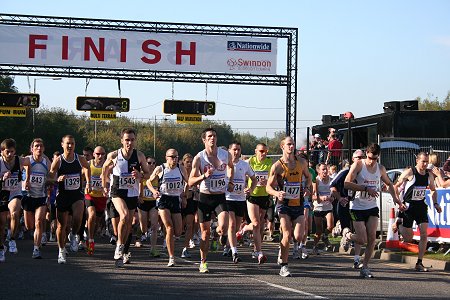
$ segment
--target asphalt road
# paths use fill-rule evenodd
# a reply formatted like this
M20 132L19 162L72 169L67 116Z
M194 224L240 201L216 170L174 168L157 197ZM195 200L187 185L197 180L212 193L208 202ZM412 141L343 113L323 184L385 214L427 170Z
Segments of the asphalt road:
M265 265L258 265L250 256L250 248L245 247L238 248L244 261L236 265L231 262L231 258L223 257L221 252L211 253L208 258L210 274L202 274L198 273L199 249L192 249L193 259L176 258L176 266L170 269L166 266L168 257L155 258L148 257L149 247L137 248L131 247L132 263L122 268L115 268L112 258L115 247L105 241L97 241L95 254L89 257L85 252L71 253L66 265L57 265L57 243L48 243L42 250L43 259L37 260L31 258L32 240L17 241L19 253L14 255L8 253L5 263L0 264L1 290L0 299L126 299L130 298L165 299L306 299L314 298L345 299L383 299L387 298L410 299L449 299L450 287L450 273L442 271L434 271L427 273L417 273L407 265L373 259L371 266L375 279L363 279L359 277L359 272L352 269L352 257L336 253L326 253L303 260L290 260L289 265L293 278L284 278L278 275L279 267L276 263L277 243L267 243L264 248L269 260ZM177 254L181 253L181 244L178 248Z

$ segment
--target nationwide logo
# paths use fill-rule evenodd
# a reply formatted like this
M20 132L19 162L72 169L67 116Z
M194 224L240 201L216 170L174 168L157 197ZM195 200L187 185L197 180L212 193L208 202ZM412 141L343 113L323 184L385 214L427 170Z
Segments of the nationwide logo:
M271 52L271 43L259 42L252 42L232 41L228 41L227 44L227 50L230 51L239 51L258 52Z

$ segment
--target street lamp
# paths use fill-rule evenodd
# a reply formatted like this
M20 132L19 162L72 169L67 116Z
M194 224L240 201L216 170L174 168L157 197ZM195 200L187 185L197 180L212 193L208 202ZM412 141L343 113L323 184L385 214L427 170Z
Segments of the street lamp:
M33 88L33 93L36 93L36 82L39 80L60 80L63 78L59 77L36 77L38 78L34 78L33 83L34 83ZM33 131L33 135L35 132L35 108L32 108L32 119Z

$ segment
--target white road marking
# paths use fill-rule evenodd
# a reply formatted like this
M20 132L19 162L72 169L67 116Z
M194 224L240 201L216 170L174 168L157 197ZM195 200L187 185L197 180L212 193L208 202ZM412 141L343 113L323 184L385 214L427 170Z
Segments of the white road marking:
M286 287L279 285L271 283L261 280L254 278L248 278L262 283L264 283L272 287L295 293L300 294L317 299L328 299L328 298L305 292L291 288Z

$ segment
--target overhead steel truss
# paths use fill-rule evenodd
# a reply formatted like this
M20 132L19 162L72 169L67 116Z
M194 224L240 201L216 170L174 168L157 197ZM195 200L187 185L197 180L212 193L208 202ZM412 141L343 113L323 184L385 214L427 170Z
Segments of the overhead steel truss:
M159 33L175 33L209 35L244 36L281 38L287 39L287 64L286 75L265 75L189 72L179 72L148 70L114 69L78 67L67 67L57 66L0 64L0 73L9 75L30 76L51 76L79 78L93 78L131 80L164 81L204 83L231 84L260 85L286 86L286 134L292 136L295 140L296 132L297 95L298 47L298 28L243 26L204 24L174 23L151 22L120 20L92 19L45 16L0 14L0 24L5 25L73 28L103 30L136 31Z

